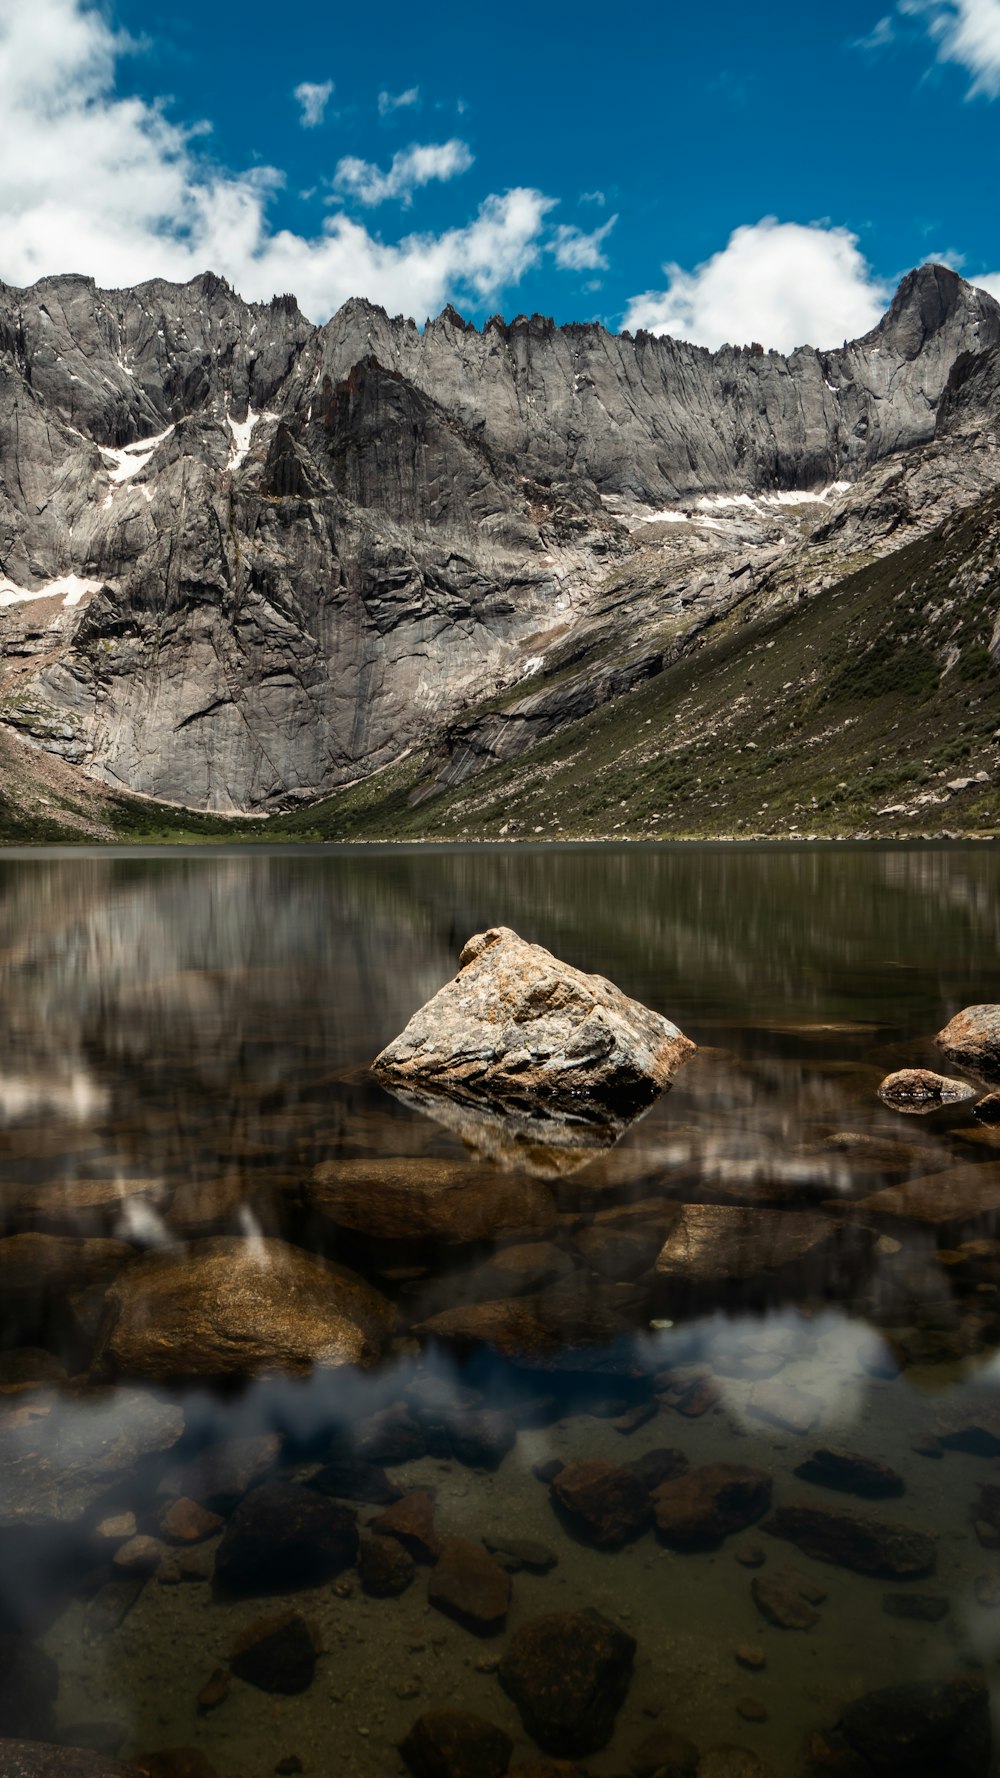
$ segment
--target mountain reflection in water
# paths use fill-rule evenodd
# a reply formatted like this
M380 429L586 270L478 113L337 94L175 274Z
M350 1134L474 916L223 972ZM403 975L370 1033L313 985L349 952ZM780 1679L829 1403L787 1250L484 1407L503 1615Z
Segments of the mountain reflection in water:
M635 1664L608 1743L581 1758L596 1778L618 1778L653 1731L748 1749L774 1778L796 1771L802 1748L873 1688L973 1681L1000 1654L1000 1380L1000 1138L962 1103L910 1120L879 1103L878 1082L896 1067L940 1065L932 1037L963 1005L1000 1000L1000 855L992 848L787 847L709 847L7 855L0 863L0 964L4 1009L0 1087L0 1687L0 1733L135 1758L166 1749L196 1749L195 1778L263 1778L290 1759L312 1774L403 1775L398 1745L425 1711L467 1709L510 1735L513 1768L544 1756L495 1667L523 1626L544 1614L593 1608L636 1638ZM466 938L502 923L672 1018L700 1047L664 1096L615 1143L594 1151L382 1091L367 1064L455 970ZM432 1492L435 1537L485 1543L513 1579L505 1621L476 1623L469 1573L447 1579L466 1604L442 1604L444 1569L400 1556L401 1592L373 1591L369 1523L415 1489ZM277 1482L344 1509L351 1558L338 1569L328 1521L305 1574L277 1537L267 1583L231 1583L239 1505ZM314 1676L283 1697L248 1679L240 1642L276 1613L300 1614L319 1653ZM709 1499L718 1464L765 1478L770 1514ZM325 1320L324 1292L352 1274L350 1316ZM183 1362L164 1334L171 1302L185 1325ZM549 1486L541 1466L606 1464ZM219 1300L183 1302L184 1283L202 1275ZM882 1771L855 1747L845 1772ZM877 1522L865 1552L850 1515ZM904 1700L917 1731L928 1693Z

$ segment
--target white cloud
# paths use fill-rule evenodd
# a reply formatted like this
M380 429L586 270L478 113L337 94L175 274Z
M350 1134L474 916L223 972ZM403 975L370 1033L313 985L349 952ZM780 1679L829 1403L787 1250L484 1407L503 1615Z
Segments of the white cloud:
M169 121L162 107L116 94L116 76L127 45L111 31L101 10L80 0L0 0L0 279L25 286L41 276L68 271L86 272L108 288L160 277L182 281L210 268L225 276L247 299L268 300L274 292L292 291L309 317L322 321L349 297L361 295L422 320L450 299L492 302L537 263L550 236L554 199L528 186L487 196L472 216L438 234L412 233L386 242L343 213L330 213L318 233L309 237L272 225L270 211L284 176L272 167L229 173L203 153L202 124L185 129ZM444 164L411 163L413 177L443 177ZM468 150L451 151L453 171Z
M551 249L558 265L561 269L574 271L606 269L609 263L602 249L602 243L613 228L618 219L615 214L602 226L588 234L574 225L558 225L555 229Z
M466 143L457 138L441 144L414 145L395 154L388 171L384 172L375 164L356 157L345 157L338 164L334 179L335 188L371 208L391 199L399 199L405 207L411 203L414 190L434 180L446 181L466 171L472 166L474 158Z
M604 192L598 188L592 191L582 192L579 197L580 204L594 204L602 209L606 203L606 197Z
M1000 95L1000 0L899 0L898 11L906 15L926 19L928 32L937 44L939 60L952 62L964 67L973 77L969 97L984 94L990 97Z
M869 33L854 41L853 47L861 50L875 52L887 47L896 40L896 26L892 14L880 17Z
M1000 302L1000 272L973 277L970 281L977 287L984 290Z
M875 326L891 294L889 288L874 276L858 248L857 237L842 227L785 223L766 217L756 224L736 228L725 247L691 272L671 263L664 267L669 283L665 291L649 291L632 298L622 324L633 333L641 328L715 348L724 343L745 344L755 341L785 351L807 343L823 349L863 334Z
M415 86L397 95L390 94L386 89L379 92L377 101L379 114L383 118L392 114L398 110L412 107L418 104L420 99L420 88Z
M302 82L294 90L294 96L301 108L300 122L303 128L311 129L317 127L322 123L326 107L334 89L332 80L328 80L322 83Z

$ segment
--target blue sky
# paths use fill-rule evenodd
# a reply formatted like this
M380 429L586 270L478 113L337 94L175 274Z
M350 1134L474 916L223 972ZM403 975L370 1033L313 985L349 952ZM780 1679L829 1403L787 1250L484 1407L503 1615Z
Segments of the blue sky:
M725 339L829 346L872 325L900 274L927 258L943 258L1000 296L1000 242L997 238L1000 101L1000 0L848 0L836 7L776 1L754 11L726 0L619 15L584 4L532 8L344 6L301 1L283 17L269 7L109 0L101 9L73 0L0 0L0 278L19 285L51 271L80 270L109 285L220 270L250 299L293 289L309 317L321 321L352 293L423 319L451 299L472 319L525 310L677 333L713 346Z

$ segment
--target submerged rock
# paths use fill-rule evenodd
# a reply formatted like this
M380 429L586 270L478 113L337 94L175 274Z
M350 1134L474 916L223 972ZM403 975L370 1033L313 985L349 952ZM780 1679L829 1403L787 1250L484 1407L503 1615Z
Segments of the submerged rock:
M768 1570L756 1575L751 1583L752 1596L762 1616L774 1626L786 1629L806 1630L819 1621L819 1614L815 1607L826 1599L826 1593L806 1576L792 1570Z
M968 1222L1000 1210L1000 1163L982 1162L961 1165L884 1189L861 1200L860 1210L876 1215L917 1222L934 1227Z
M991 1730L989 1694L981 1677L962 1677L943 1682L923 1682L890 1686L868 1693L848 1706L828 1735L813 1737L803 1765L810 1778L829 1772L848 1778L987 1778L991 1770Z
M312 1634L305 1620L295 1612L286 1612L259 1621L248 1628L239 1639L230 1658L231 1671L239 1678L261 1690L274 1693L297 1694L307 1689L313 1679L318 1651Z
M386 1535L374 1535L361 1538L358 1565L362 1589L372 1597L395 1597L405 1591L414 1581L416 1569L414 1558L397 1538Z
M530 1113L584 1124L606 1122L621 1128L653 1101L696 1047L668 1020L631 999L603 978L585 974L501 926L473 936L461 951L459 974L413 1016L403 1033L382 1051L372 1066L380 1078L402 1087L414 1085L489 1108Z
M320 1585L354 1565L359 1548L355 1513L312 1490L291 1482L277 1481L263 1484L246 1496L231 1518L215 1556L215 1579L228 1592L249 1594Z
M863 1516L844 1509L804 1502L794 1502L780 1507L762 1528L770 1534L796 1544L806 1555L865 1574L886 1579L918 1578L934 1571L936 1555L934 1538L927 1533L870 1516Z
M750 1207L684 1204L656 1260L656 1271L660 1277L697 1284L726 1283L771 1273L815 1255L838 1237L837 1224L817 1213L758 1210Z
M945 1105L957 1103L976 1097L976 1089L965 1082L947 1078L924 1068L910 1068L897 1071L885 1077L879 1085L878 1094L885 1104L904 1111L926 1111Z
M654 1491L652 1499L657 1528L662 1539L674 1547L684 1549L713 1547L730 1535L758 1521L771 1505L772 1477L749 1466L719 1463L702 1467L661 1485Z
M779 1381L756 1382L750 1393L748 1411L753 1416L797 1435L803 1435L810 1431L821 1415L823 1404L820 1398Z
M892 1468L872 1458L822 1446L796 1467L794 1473L802 1480L838 1491L866 1498L886 1498L902 1495L905 1489L903 1478Z
M306 1191L308 1203L331 1223L361 1237L382 1241L427 1242L448 1246L547 1234L556 1224L556 1205L545 1183L492 1171L488 1168L448 1160L396 1157L386 1160L339 1160L319 1164Z
M586 1458L565 1465L551 1483L552 1500L564 1513L575 1531L585 1540L601 1548L617 1548L642 1531L653 1516L649 1489L634 1471L599 1458Z
M970 1069L974 1073L991 1078L1000 1077L1000 1004L981 1004L968 1007L959 1012L937 1036L937 1043L949 1060Z
M433 1497L424 1490L415 1490L402 1497L385 1512L372 1521L369 1529L378 1536L394 1538L406 1549L415 1561L430 1564L437 1561L442 1551L443 1541L436 1530Z
M519 1365L549 1371L633 1369L634 1353L617 1349L634 1329L642 1299L633 1288L579 1274L544 1291L511 1299L461 1304L433 1315L413 1329L416 1334L445 1341L462 1348L482 1345Z
M545 1751L574 1758L598 1751L610 1741L616 1716L629 1688L636 1649L635 1639L594 1610L563 1612L540 1617L523 1624L511 1637L499 1666L500 1683L517 1707L526 1731Z
M485 1635L494 1634L503 1627L510 1601L511 1585L509 1575L481 1545L459 1536L444 1539L439 1559L429 1575L427 1596L430 1603L471 1631Z
M95 1389L78 1393L52 1394L34 1400L33 1412L15 1425L6 1426L0 1446L0 1528L74 1522L110 1488L130 1474L143 1458L169 1450L181 1437L185 1424L183 1411L176 1404L163 1402L138 1389Z
M218 1237L146 1255L125 1268L111 1286L96 1361L107 1372L163 1380L204 1376L215 1379L348 1364L373 1365L395 1320L395 1310L382 1296L354 1274L278 1240Z
M485 1720L466 1712L440 1711L425 1714L416 1721L400 1745L400 1754L414 1778L502 1778L508 1769L513 1747L510 1737L502 1730Z
M331 1497L350 1500L372 1505L387 1506L402 1498L403 1490L390 1480L384 1468L378 1463L364 1459L347 1456L334 1459L308 1478L308 1486Z

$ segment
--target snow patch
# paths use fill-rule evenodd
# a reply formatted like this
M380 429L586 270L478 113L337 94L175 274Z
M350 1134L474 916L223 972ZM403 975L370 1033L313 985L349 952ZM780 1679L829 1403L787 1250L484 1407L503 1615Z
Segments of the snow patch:
M36 590L23 589L7 579L0 579L0 608L6 608L19 604L57 597L61 597L64 610L73 608L97 591L105 584L102 580L84 578L72 573L61 577Z
M227 420L233 441L230 451L228 468L233 471L239 468L248 454L254 429L260 420L276 420L278 415L264 411L255 413L252 409L248 409L247 418L242 422L235 422L227 413Z
M521 675L522 678L528 678L539 672L542 668L544 663L544 656L531 656L524 662Z
M175 427L171 425L159 435L136 442L120 449L100 446L102 456L111 460L113 466L108 473L112 482L118 484L128 481L146 466L156 449L169 438Z

